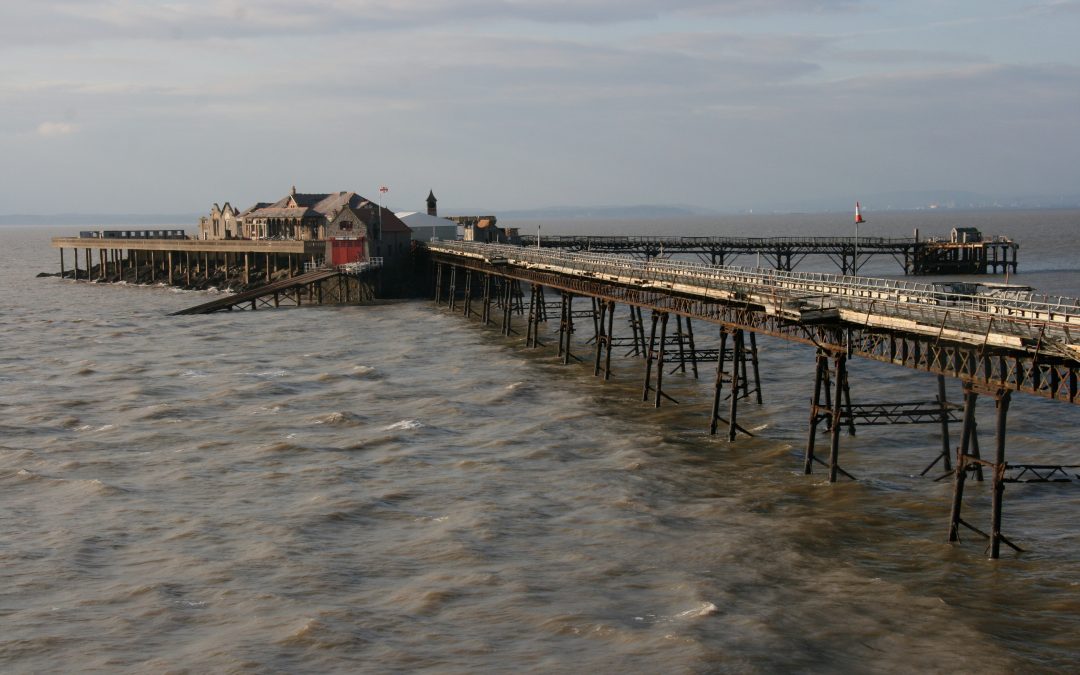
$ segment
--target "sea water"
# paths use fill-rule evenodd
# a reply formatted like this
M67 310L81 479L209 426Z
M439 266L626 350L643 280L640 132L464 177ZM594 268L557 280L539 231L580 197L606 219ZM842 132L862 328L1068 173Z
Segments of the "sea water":
M1008 484L1003 532L1027 551L988 561L983 540L966 531L959 545L945 542L952 483L918 475L941 449L937 425L872 427L842 438L841 464L860 480L828 484L823 473L801 473L815 354L806 347L760 337L763 405L742 402L739 421L756 435L733 442L707 435L711 377L665 372L665 390L680 402L656 409L641 400L642 361L616 354L611 382L593 377L587 329L581 327L574 349L585 364L560 365L551 324L545 348L533 349L424 300L360 307L311 307L173 317L168 313L204 301L205 293L34 277L60 266L49 240L71 228L0 228L0 669L10 672L117 671L185 672L652 672L899 671L964 672L1071 671L1080 647L1080 484ZM862 227L861 236L946 234L951 222L1021 241L1019 283L1080 296L1080 249L1074 241L1077 212L983 214L883 214ZM1009 411L1009 460L1080 465L1075 442L1080 415L1073 406L1017 394ZM849 234L836 216L750 216L647 223L545 223L545 232L773 235ZM849 375L855 402L934 398L934 376L855 359ZM968 483L965 519L989 526L989 483ZM899 274L897 262L873 258L863 273ZM992 401L979 407L988 446ZM696 323L700 343L715 338L715 327ZM835 271L809 260L799 268Z

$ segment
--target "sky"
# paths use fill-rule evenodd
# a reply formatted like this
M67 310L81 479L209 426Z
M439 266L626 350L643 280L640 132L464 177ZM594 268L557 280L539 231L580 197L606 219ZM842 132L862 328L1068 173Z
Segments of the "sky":
M814 198L919 190L962 190L994 195L1080 194L1080 0L281 0L0 0L0 213L197 213L228 201L240 208L281 198L295 185L299 193L352 190L374 198L387 185L386 204L396 210L421 210L431 189L445 208L524 209L558 205L684 204L726 210L763 209Z

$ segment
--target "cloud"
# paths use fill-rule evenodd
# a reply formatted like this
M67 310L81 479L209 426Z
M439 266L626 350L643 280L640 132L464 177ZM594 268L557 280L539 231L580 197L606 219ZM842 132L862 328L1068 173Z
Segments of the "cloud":
M0 9L0 44L44 44L75 41L235 38L294 35L322 35L472 24L488 21L521 21L547 24L608 25L656 19L665 16L683 17L772 15L781 13L814 14L849 11L864 6L865 0L623 0L308 0L302 4L291 0L193 0L182 3L150 3L134 0L37 0L33 3Z
M77 125L65 122L57 122L47 121L39 124L37 128L37 135L48 138L68 135L78 131Z

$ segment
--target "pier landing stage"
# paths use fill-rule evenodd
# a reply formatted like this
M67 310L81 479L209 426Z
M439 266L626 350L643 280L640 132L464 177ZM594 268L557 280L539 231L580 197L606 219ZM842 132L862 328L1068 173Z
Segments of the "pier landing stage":
M960 236L954 240L866 237L696 237L674 236L663 237L643 236L543 236L522 235L522 245L532 248L555 248L578 252L621 253L647 259L667 257L675 253L696 255L701 261L713 264L732 264L739 255L759 255L766 266L789 272L808 256L825 257L836 265L842 274L857 274L867 260L874 257L891 257L899 263L906 275L1016 273L1019 244L1008 237L981 237L969 239Z

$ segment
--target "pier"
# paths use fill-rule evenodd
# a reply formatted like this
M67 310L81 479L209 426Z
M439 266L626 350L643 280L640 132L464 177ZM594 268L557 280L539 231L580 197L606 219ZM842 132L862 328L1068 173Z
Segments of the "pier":
M922 473L942 464L940 479L953 480L947 539L958 542L963 527L987 539L991 559L999 557L1001 545L1021 549L1002 533L1003 486L1026 475L1037 480L1058 480L1075 467L1006 462L1007 413L1013 393L1024 393L1070 404L1080 403L1080 300L1054 297L994 297L948 293L917 282L756 269L677 261L638 260L629 257L466 242L433 242L428 245L434 267L434 301L490 325L498 312L503 335L524 335L526 348L542 347L541 328L557 312L557 353L563 364L584 360L573 352L572 335L591 326L593 375L611 378L613 349L621 347L642 362L642 399L657 407L676 401L664 388L664 377L671 365L697 375L700 364L715 361L708 428L712 435L725 426L729 441L750 433L738 423L741 401L762 400L756 338L757 334L801 344L814 350L806 372L813 384L802 470L809 474L822 465L830 482L854 477L840 465L841 430L853 433L856 425L929 424L941 429L941 449ZM936 385L923 400L853 402L849 363L858 357L936 375ZM962 517L966 481L983 481L985 472L993 483L989 531L975 527ZM981 395L995 402L993 449L988 457L981 456L975 406ZM693 322L718 326L719 349L702 350L695 340ZM946 379L960 380L964 398L960 404L946 400ZM618 307L627 318L631 336L615 336L614 319ZM819 433L828 432L828 455L818 456ZM950 425L960 425L960 444L954 449L950 441ZM586 300L588 309L575 309L574 300Z
M292 277L303 269L304 263L313 263L325 255L325 243L320 241L280 240L195 240L172 236L148 237L134 236L138 231L131 231L132 237L89 236L52 238L52 247L60 250L60 272L62 277L115 282L183 284L190 287L233 276L246 285L261 280L269 283L280 271ZM65 251L70 249L72 253L69 268Z
M846 237L779 237L757 238L731 237L577 236L542 236L530 235L521 235L522 245L531 248L551 248L577 252L618 253L646 259L654 259L675 253L696 255L700 261L716 265L732 264L741 256L759 256L766 266L783 271L792 271L807 257L825 258L835 264L841 274L857 274L865 262L871 258L886 257L895 260L906 275L1017 273L1019 244L1007 237L967 236L955 233L949 240L908 238Z

